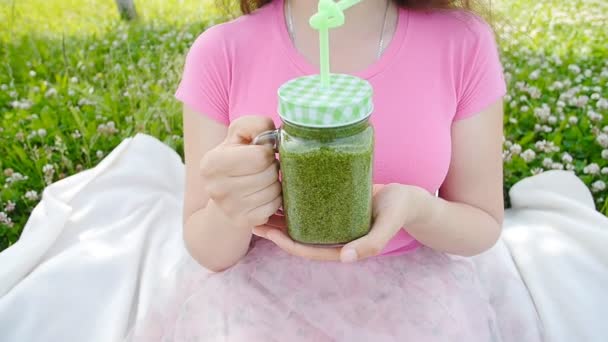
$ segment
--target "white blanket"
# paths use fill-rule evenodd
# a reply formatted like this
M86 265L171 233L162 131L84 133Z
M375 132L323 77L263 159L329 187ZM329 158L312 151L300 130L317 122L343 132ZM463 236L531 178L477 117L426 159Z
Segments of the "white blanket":
M124 141L96 167L55 183L45 189L42 200L32 214L18 243L0 254L0 330L3 342L38 341L120 341L155 304L160 303L175 290L178 269L193 262L185 251L181 237L181 219L184 167L176 153L152 137L141 134ZM608 315L607 297L600 289L608 284L608 254L602 247L608 248L608 220L591 209L590 195L582 183L569 172L551 172L522 181L512 190L514 208L507 213L504 238L529 289L543 323L548 341L605 341L608 331L600 321ZM534 319L536 313L505 244L501 241L492 250L475 258L482 280L491 291L498 317L514 315L513 306L518 308L517 314ZM510 320L502 322L507 331Z
M533 298L544 326L547 341L608 341L608 219L595 210L593 199L586 186L571 173L562 171L551 171L520 181L510 191L513 209L507 214L503 237Z

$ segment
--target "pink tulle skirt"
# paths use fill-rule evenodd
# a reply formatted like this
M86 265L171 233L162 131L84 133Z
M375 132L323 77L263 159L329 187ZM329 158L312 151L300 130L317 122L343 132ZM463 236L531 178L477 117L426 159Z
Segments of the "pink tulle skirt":
M471 259L451 256L422 247L406 255L379 257L351 264L310 261L288 255L269 242L258 239L245 259L225 272L213 274L201 268L191 267L181 275L180 285L171 301L155 312L151 313L132 335L129 341L399 341L429 342L438 341L539 341L538 329L531 330L526 319L515 314L500 318L511 320L506 324L499 324L493 301L488 291L479 280L475 266Z

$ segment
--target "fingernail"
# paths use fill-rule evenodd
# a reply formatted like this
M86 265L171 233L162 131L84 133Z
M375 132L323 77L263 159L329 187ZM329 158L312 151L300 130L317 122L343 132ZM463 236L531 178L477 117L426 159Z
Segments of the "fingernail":
M347 263L356 261L358 257L356 250L355 250L351 248L343 250L340 256L342 262Z

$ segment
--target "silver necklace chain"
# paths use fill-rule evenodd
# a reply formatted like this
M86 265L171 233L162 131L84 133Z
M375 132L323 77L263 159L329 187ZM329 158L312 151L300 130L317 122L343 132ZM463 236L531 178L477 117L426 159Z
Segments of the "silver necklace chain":
M384 15L381 33L380 34L379 45L376 58L379 60L385 48L384 45L384 34L386 30L387 17L390 1L391 0L387 0ZM289 34L291 38L294 45L296 44L296 39L291 8L291 0L285 0L287 4L287 23Z

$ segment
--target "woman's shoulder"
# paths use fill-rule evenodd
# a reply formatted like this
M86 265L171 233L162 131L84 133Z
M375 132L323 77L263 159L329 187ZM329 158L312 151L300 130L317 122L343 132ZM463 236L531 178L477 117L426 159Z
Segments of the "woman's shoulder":
M470 11L453 9L455 10L438 10L414 12L412 16L421 30L424 30L423 34L428 38L432 38L438 41L448 43L463 43L467 45L470 43L477 44L485 42L494 42L494 32L492 26L484 18L477 14Z
M272 2L250 14L241 16L236 18L216 24L210 26L198 35L190 50L199 49L233 51L237 47L240 49L250 47L255 48L259 48L260 44L267 38L274 23L273 16L274 6Z

